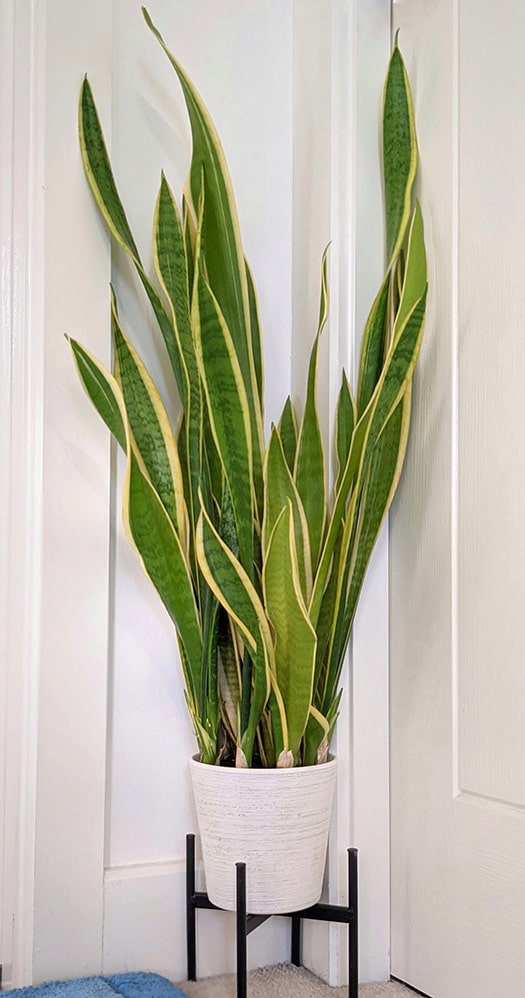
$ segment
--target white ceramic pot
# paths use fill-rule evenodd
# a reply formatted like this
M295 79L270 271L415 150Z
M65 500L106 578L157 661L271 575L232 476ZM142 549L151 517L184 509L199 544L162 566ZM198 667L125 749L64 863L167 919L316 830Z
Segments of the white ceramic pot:
M299 910L317 902L321 894L336 771L336 759L320 765L285 769L239 769L202 764L194 758L190 766L205 868L207 892L211 901L221 908L236 910L236 862L246 862L247 911L254 914L284 913Z

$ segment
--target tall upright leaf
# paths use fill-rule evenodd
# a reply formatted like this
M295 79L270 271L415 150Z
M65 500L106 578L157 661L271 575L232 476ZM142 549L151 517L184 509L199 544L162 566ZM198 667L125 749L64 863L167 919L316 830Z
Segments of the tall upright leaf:
M195 706L198 702L201 683L202 649L202 632L188 564L178 536L161 501L151 483L143 473L133 447L129 451L123 503L123 519L129 539L139 554L144 571L152 582L178 631L185 653L184 663L187 669L186 680L191 701Z
M257 294L253 275L247 261L245 261L248 291L251 342L255 375L258 392L258 403L262 410L264 399L264 378L263 363L260 320Z
M106 425L113 434L123 450L127 453L127 419L121 391L117 381L104 366L85 348L71 337L67 338L71 348L79 376L88 396Z
M184 398L184 384L180 356L171 321L162 302L144 268L123 207L115 182L98 114L89 82L86 76L80 92L79 109L79 134L81 153L85 172L96 202L111 234L132 260L148 297L162 333L181 398Z
M294 468L297 448L297 422L290 396L288 396L282 411L278 426L278 431L287 465L292 473Z
M215 297L199 271L193 314L197 357L213 434L227 481L234 511L241 562L250 579L254 580L254 529L255 499L253 489L253 455L248 403L240 369L230 333Z
M121 388L131 431L138 451L154 487L183 542L186 529L186 512L182 476L176 442L163 402L144 364L124 334L118 318L115 298L112 294L112 329L115 346L115 376Z
M392 501L401 474L407 445L411 402L411 386L409 386L389 419L373 450L367 470L359 505L355 508L353 524L348 518L345 528L345 534L353 532L354 536L351 546L351 557L341 564L337 609L331 636L331 645L323 704L326 710L336 693L345 652L357 607L357 603L372 550ZM345 537L342 548L346 548Z
M217 532L204 509L198 521L197 534L197 552L201 569L212 591L226 611L246 642L253 664L253 686L250 713L247 728L242 732L241 747L250 766L256 734L256 729L269 696L271 675L274 671L271 636L265 612L258 595L246 572Z
M390 272L388 272L372 305L364 331L361 352L357 393L357 409L359 417L364 412L373 394L383 367L389 327Z
M305 406L298 439L294 476L305 511L308 523L312 563L312 570L315 571L322 542L326 512L326 493L324 453L316 401L316 391L319 341L328 316L327 251L324 252L322 264L321 295L318 328L310 358Z
M188 111L192 133L192 157L190 173L190 187L193 204L198 206L203 182L205 190L205 205L202 237L205 248L208 281L231 333L247 393L251 404L250 413L255 446L262 451L263 434L262 417L259 407L254 402L258 397L257 373L253 351L248 280L235 201L229 172L218 134L201 97L188 76L169 50L144 7L144 17L148 26L162 47L179 79Z
M286 460L278 431L274 426L272 430L266 456L264 479L265 484L264 503L264 517L262 534L263 560L267 553L272 532L283 510L291 503L293 514L293 521L298 571L303 598L309 600L312 587L312 572L308 524L303 505Z
M294 514L290 500L277 520L270 539L264 569L264 593L266 609L274 636L276 680L281 693L286 714L288 733L288 743L285 747L296 759L309 716L312 700L317 637L309 618L301 589L295 544Z
M406 315L401 326L395 320L394 335L377 383L367 406L355 427L345 469L338 479L339 484L315 579L310 607L310 614L315 626L319 615L323 593L327 581L334 549L349 496L353 493L355 502L357 494L356 477L364 470L366 448L372 447L403 394L412 376L419 352L423 333L427 291L426 274L426 259L421 214L417 205L414 210L408 245L408 251L405 275L406 302L399 305ZM409 269L413 275L408 278Z
M157 274L171 307L173 327L181 362L181 374L183 383L184 431L185 435L184 452L186 456L188 481L190 485L187 501L191 524L195 525L198 514L198 492L203 474L202 459L202 430L203 422L201 388L192 331L187 252L180 216L171 191L163 174L155 209L154 226L154 255Z
M347 460L351 445L354 430L357 419L357 409L346 374L343 370L342 381L337 403L336 418L336 449L338 461L338 473L336 483L336 491L337 491Z
M411 193L417 169L418 154L412 100L409 82L404 63L398 47L397 36L390 61L384 90L383 107L383 162L386 226L386 254L389 270L402 244L411 211Z

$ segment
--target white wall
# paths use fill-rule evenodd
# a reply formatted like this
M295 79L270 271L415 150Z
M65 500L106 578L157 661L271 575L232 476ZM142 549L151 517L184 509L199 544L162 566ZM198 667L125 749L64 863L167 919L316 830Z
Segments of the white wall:
M185 760L194 747L183 701L172 629L122 537L120 525L120 471L103 427L80 391L62 334L70 331L107 361L109 352L107 283L112 273L125 326L167 392L158 340L151 342L151 326L135 299L135 282L118 254L113 254L82 175L76 140L76 96L86 69L94 88L123 197L145 259L149 260L151 217L161 166L178 192L188 164L189 142L183 106L174 78L142 22L139 5L122 0L69 4L64 0L4 5L2 17L15 19L14 66L28 50L31 81L17 87L22 99L19 129L27 125L29 158L18 151L17 193L31 186L36 221L26 237L27 284L15 294L29 306L19 339L33 350L10 380L17 399L28 367L34 365L32 405L36 407L36 431L21 442L31 462L27 472L41 476L30 510L13 503L4 519L25 537L30 523L38 528L24 572L35 613L20 624L26 657L14 645L11 661L23 662L28 685L17 697L27 728L20 859L27 871L36 860L34 881L20 879L22 904L17 919L14 983L107 970L152 969L176 978L184 977L183 870L184 834L195 827ZM389 47L389 5L382 0L352 4L319 0L150 1L150 13L202 92L217 123L231 167L246 248L257 279L264 330L268 419L275 418L290 387L299 398L317 313L320 254L331 237L332 324L324 345L323 401L333 410L342 362L352 367L355 315L360 325L381 273L381 239L378 131L381 86ZM375 557L353 642L353 672L348 671L337 743L340 773L328 872L330 900L343 902L346 895L346 847L361 847L361 975L364 980L388 976L388 815L386 561L384 544ZM201 913L200 974L233 967L232 918ZM309 962L335 984L345 977L345 938L340 929L319 926L305 938ZM288 958L288 939L281 921L263 926L249 948L253 964Z

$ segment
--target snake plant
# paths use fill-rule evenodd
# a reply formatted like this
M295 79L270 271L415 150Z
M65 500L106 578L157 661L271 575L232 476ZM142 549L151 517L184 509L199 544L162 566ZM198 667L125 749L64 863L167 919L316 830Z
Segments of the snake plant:
M311 765L325 760L341 701L340 676L367 564L401 475L409 428L412 378L423 334L427 281L422 216L413 194L418 148L408 79L396 40L387 73L383 105L384 194L386 213L386 271L364 330L355 396L343 371L334 434L338 470L333 489L329 491L316 397L319 340L328 315L327 262L322 260L319 320L310 358L304 404L300 418L289 396L266 442L263 435L263 379L260 325L253 277L244 255L234 197L222 146L202 99L144 10L145 21L167 56L180 83L192 127L192 155L189 176L179 207L163 174L153 223L155 279L147 275L117 190L90 84L84 79L79 102L80 147L87 180L110 233L132 261L160 328L182 411L176 426L171 425L160 395L138 353L122 329L113 292L111 306L115 359L113 375L77 341L70 339L78 371L88 395L127 457L122 511L126 532L175 626L188 704L202 762L245 766Z

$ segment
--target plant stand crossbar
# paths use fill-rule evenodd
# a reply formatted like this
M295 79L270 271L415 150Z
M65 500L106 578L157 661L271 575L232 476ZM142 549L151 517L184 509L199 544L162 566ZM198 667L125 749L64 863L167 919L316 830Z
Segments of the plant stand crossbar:
M296 966L302 966L302 920L307 919L348 924L348 945L349 975L348 998L358 998L358 849L348 849L348 906L319 903L302 910L278 916L291 918L291 963ZM239 861L236 865L236 934L237 956L237 998L247 998L247 937L255 929L270 918L271 914L248 915L246 908L246 864ZM196 966L196 909L222 910L212 903L205 892L195 891L195 836L189 833L186 837L186 916L187 938L187 980L197 981Z

